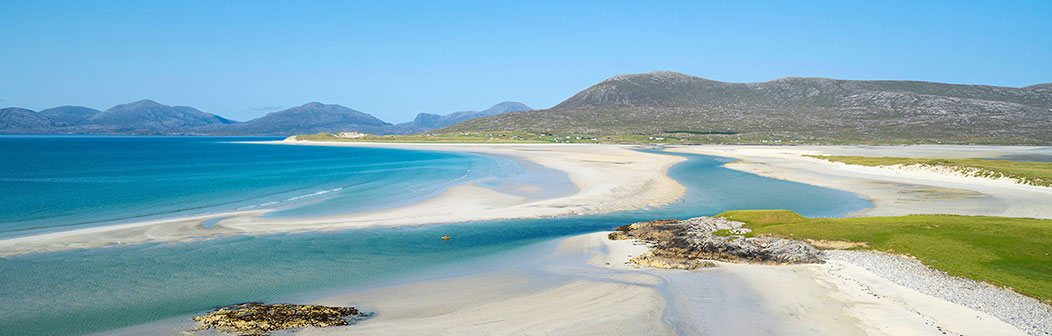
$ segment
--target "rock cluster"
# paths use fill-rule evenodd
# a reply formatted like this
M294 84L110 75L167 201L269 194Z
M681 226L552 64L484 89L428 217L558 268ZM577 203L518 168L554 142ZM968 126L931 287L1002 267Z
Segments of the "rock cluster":
M620 227L608 237L613 240L630 239L643 240L652 245L649 254L635 257L630 261L641 266L681 269L691 269L710 266L707 260L777 264L822 263L821 252L806 242L774 237L746 237L752 231L743 227L743 223L717 217L698 217L685 220L660 220L636 223Z
M224 332L235 333L239 335L265 335L272 331L313 326L314 327L341 326L367 316L354 307L338 307L288 304L263 304L259 302L251 302L219 308L208 314L192 317L205 325L200 329L214 329Z
M700 268L713 267L717 266L713 262L705 260L677 257L657 256L649 254L643 254L632 258L629 262L642 267L649 267L667 269L679 269L690 270Z

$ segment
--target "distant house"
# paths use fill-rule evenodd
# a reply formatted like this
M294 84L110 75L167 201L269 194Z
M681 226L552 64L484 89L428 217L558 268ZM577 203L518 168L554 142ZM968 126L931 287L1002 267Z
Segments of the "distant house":
M369 134L350 131L348 132L341 132L337 133L336 137L348 138L352 139L361 138L369 135Z

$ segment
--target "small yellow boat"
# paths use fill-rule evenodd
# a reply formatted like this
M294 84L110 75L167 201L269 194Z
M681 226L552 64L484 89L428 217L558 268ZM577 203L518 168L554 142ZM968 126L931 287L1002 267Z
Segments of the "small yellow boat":
M449 236L442 236L441 239L444 240L449 240L453 237Z

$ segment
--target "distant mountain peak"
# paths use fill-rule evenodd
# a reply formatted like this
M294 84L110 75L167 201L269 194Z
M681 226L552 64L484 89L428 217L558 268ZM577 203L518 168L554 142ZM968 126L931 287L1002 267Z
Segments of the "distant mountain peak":
M15 107L0 108L0 130L7 130L31 132L35 133L38 129L44 129L56 126L55 122L51 119L34 111L27 109Z
M701 79L701 78L677 72L669 71L654 71L645 73L631 74L616 75L609 78L605 81L629 81L639 79L662 80L678 80Z
M503 101L481 111L459 111L444 115L428 113L420 113L415 117L413 121L396 125L397 127L394 133L408 134L427 131L451 125L467 120L513 112L532 110L529 106L519 102L509 101Z
M829 78L813 77L804 77L792 76L783 77L779 78L769 81L770 82L799 82L820 81L837 81Z
M325 104L320 102L312 101L305 104L266 114L265 116L237 124L218 127L210 127L200 130L207 133L242 134L273 135L284 135L325 132L355 131L367 133L376 133L392 125L371 115L337 104Z
M509 101L506 101L496 104L485 110L480 111L487 116L499 114L504 113L521 111L532 110L529 106L519 102Z
M1023 87L1023 89L1040 90L1052 90L1052 83L1040 83L1042 84L1037 84Z
M130 103L118 105L118 106L125 105L141 106L144 105L152 105L163 106L163 104L161 104L153 100L149 99L142 99L137 101Z
M80 106L60 106L39 111L40 114L48 117L60 123L70 126L82 124L89 119L102 111Z

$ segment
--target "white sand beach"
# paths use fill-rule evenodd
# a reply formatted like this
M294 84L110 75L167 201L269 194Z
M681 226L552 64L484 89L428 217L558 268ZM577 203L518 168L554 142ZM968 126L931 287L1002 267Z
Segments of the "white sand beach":
M717 263L718 267L691 271L637 268L624 264L630 257L644 252L647 247L628 241L609 241L603 232L564 238L544 253L500 267L440 278L344 292L311 300L313 304L358 306L376 315L352 326L298 330L299 335L384 334L490 335L539 334L607 335L612 334L653 335L1024 335L1028 334L1002 319L1016 311L1000 311L997 316L890 278L860 261L842 255L823 264L781 266ZM384 225L408 225L460 221L596 213L658 205L674 200L684 193L683 187L666 176L666 169L683 158L638 152L623 146L566 145L427 145L322 143L326 145L369 146L460 151L512 156L566 172L579 191L571 195L534 201L469 184L455 187L435 198L402 208L356 214L313 218L291 222L257 217L263 212L249 212L97 228L0 241L0 251L7 254L141 242L198 239L208 234L264 233L336 229ZM853 215L901 215L915 213L951 213L1052 218L1052 188L1034 187L1001 180L986 180L927 171L886 171L882 168L849 166L801 156L809 154L935 157L994 157L1010 152L1024 152L1046 148L967 146L810 146L788 147L738 146L690 146L669 149L678 152L725 156L743 159L727 167L766 176L851 191L871 199L875 207ZM201 222L222 217L211 231L201 228ZM126 329L133 333L157 326ZM1038 321L1049 318L1048 311L1042 311Z
M852 155L882 157L957 158L995 158L1003 155L1052 154L1052 147L931 145L901 146L731 146L709 145L673 147L667 151L723 156L743 160L729 164L725 167L764 176L853 192L872 201L875 205L851 216L873 216L923 214L950 214L1045 218L1052 218L1052 188L1026 185L1003 179L998 180L975 177L966 177L946 172L922 169L894 169L853 165L807 157L802 155Z
M287 232L348 229L381 226L398 226L524 218L533 218L602 213L658 206L677 200L684 194L686 188L666 175L668 168L684 159L678 156L651 154L632 150L633 146L601 145L559 145L391 144L274 141L269 143L275 145L358 146L463 152L512 157L564 172L576 187L576 192L552 198L528 200L521 196L503 193L469 183L449 188L436 197L403 207L339 215L290 219L261 217L267 210L237 212L78 229L0 240L0 256L40 252L155 242L189 241L236 234L267 234ZM204 227L206 221L215 222L211 227Z
M314 304L359 306L375 310L376 316L347 327L307 329L295 333L301 335L332 335L355 334L386 335L508 335L534 334L587 335L942 335L1026 335L1018 329L985 313L927 295L880 278L861 267L839 262L816 265L775 266L719 263L717 267L691 271L636 268L624 264L631 257L647 249L630 241L610 241L603 232L563 238L554 250L533 260L482 273L345 293L317 300Z

